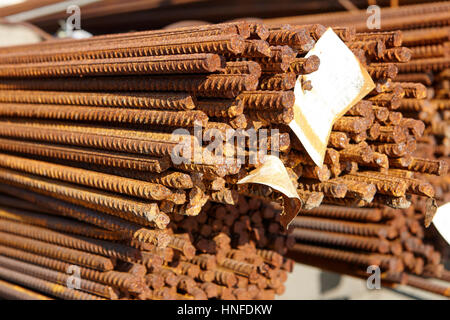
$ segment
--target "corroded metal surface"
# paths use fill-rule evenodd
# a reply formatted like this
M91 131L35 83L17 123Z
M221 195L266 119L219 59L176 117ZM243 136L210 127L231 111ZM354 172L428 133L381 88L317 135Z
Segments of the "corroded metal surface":
M288 253L300 261L331 266L350 265L353 273L373 263L388 272L406 272L422 275L423 269L435 276L440 272L440 254L424 241L420 218L432 216L433 198L446 199L449 190L446 178L449 134L447 36L438 27L429 33L390 31L359 33L351 26L333 29L359 59L377 84L375 89L334 123L322 168L315 165L287 125L294 119L295 87L298 83L303 90L314 90L314 83L301 81L301 76L321 69L318 56L304 57L327 28L314 22L306 25L267 25L250 21L215 25L94 37L86 40L67 40L0 49L0 200L5 200L0 209L0 277L58 298L161 299L270 299L282 292L293 261L283 256ZM302 214L293 220L291 233L283 230L279 222L285 201L279 192L267 186L235 184L261 163L249 163L252 148L263 152L264 140L255 146L248 142L239 147L245 158L243 164L233 160L234 139L223 147L227 162L218 163L205 142L218 140L203 131L213 131L223 138L246 129L279 130L267 139L268 150L277 151L303 204ZM83 280L80 290L63 288L56 294L48 285L57 287L68 279L67 270L72 264L78 266ZM173 151L182 146L181 159L200 161L174 162ZM430 90L431 72L441 81ZM172 137L173 130L182 128L185 136ZM394 214L387 206L405 209ZM24 274L29 284L16 280ZM349 205L374 207L345 209ZM424 286L411 277L411 285ZM433 150L422 152L428 142ZM424 206L417 198L429 199ZM407 206L415 204L418 214ZM402 15L393 22L405 21ZM430 175L438 176L435 184ZM272 206L262 201L275 201Z

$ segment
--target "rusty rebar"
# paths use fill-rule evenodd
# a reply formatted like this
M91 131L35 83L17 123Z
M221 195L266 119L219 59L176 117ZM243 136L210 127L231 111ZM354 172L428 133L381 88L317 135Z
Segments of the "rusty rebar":
M93 295L72 289L67 288L67 287L44 280L8 269L0 267L0 276L4 279L8 280L41 292L64 299L72 300L104 300L103 298Z

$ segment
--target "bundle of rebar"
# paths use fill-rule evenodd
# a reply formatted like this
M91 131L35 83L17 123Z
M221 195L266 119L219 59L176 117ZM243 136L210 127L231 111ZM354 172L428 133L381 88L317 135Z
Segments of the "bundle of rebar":
M448 114L450 99L449 100L450 90L448 76L450 61L448 46L450 38L450 30L446 28L427 28L408 31L404 31L405 39L412 51L412 59L409 66L400 68L397 78L403 81L418 81L427 87L427 100L419 104L412 103L407 99L402 100L401 108L413 117L422 120L426 126L423 137L418 142L417 155L431 159L450 161L450 119ZM425 174L421 177L431 182L435 186L437 203L441 205L450 200L449 185L450 175L430 176Z
M321 202L358 205L381 204L401 209L409 206L409 194L434 197L433 187L425 181L392 169L405 163L415 163L409 170L440 175L447 171L446 163L438 160L439 170L435 171L434 160L411 157L424 130L423 122L408 117L397 111L404 95L419 103L424 98L422 86L391 82L397 72L395 63L409 61L411 51L401 46L401 33L356 34L352 28L335 28L336 32L355 54L377 82L376 90L334 123L323 167L316 166L287 126L293 119L294 89L298 76L316 71L320 62L316 56L303 57L326 30L322 25L276 25L239 22L218 25L93 37L89 39L49 41L39 44L0 49L0 191L2 195L0 278L57 298L222 299L270 298L282 292L287 270L292 267L292 261L281 258L293 242L279 226L280 212L269 208L258 199L283 203L281 194L269 187L258 185L236 185L237 181L260 165L247 160L264 147L237 146L247 159L241 164L225 143L225 162L207 152L202 131L210 129L223 138L242 129L278 129L279 133L269 138L279 144L265 143L277 149L306 210L319 206ZM81 289L49 289L52 283L66 283L71 265L81 269ZM173 137L172 132L181 127L184 135ZM311 83L301 83L304 90L311 89ZM180 162L175 161L174 152L179 150Z
M323 186L330 184L327 189L318 189L313 191L325 191L324 203L360 206L371 204L387 205L394 208L407 208L410 204L409 195L414 194L430 198L434 197L434 190L432 185L424 180L415 178L413 172L426 173L432 175L446 175L448 168L447 162L443 160L428 160L428 156L422 157L414 156L418 139L423 136L425 125L421 120L406 112L402 106L406 102L417 105L426 103L426 87L419 83L392 81L397 75L399 66L409 66L412 51L402 46L402 33L397 31L377 33L355 33L353 28L343 27L334 29L340 33L348 46L365 66L376 83L376 87L367 97L357 104L335 123L330 137L325 164L321 169L315 167L315 178L321 181ZM286 157L293 161L302 162L303 157L295 152L303 149L293 142L293 150ZM305 189L302 182L302 177L309 177L310 173L308 169L298 182L300 189ZM347 192L336 187L343 184Z
M318 69L318 59L297 58L313 47L315 32L323 31L318 25L299 28L298 35L288 47L276 32L271 41L268 30L263 26L243 22L198 28L113 35L81 41L49 41L36 46L6 48L0 53L1 75L1 182L4 225L3 279L16 283L18 278L9 276L11 269L37 279L18 283L54 297L65 298L138 298L142 299L195 298L271 298L282 291L286 276L281 270L283 258L265 247L252 247L248 233L252 228L230 214L225 224L218 216L207 224L212 230L193 230L187 226L195 220L177 221L187 215L202 219L200 213L207 201L238 205L238 192L232 189L239 170L236 164L217 164L206 157L202 163L173 163L171 155L180 140L173 140L172 131L179 128L189 129L187 144L197 146L198 141L192 130L197 126L203 129L214 128L221 132L246 127L250 121L261 122L272 108L272 123L288 123L292 117L293 93L296 75ZM81 267L82 291L72 289L50 290L49 282L63 284L69 278L66 273L71 264ZM281 150L289 148L289 135L283 134ZM233 232L242 235L238 243L229 244ZM277 241L278 251L286 250L285 243ZM257 220L260 235L264 228ZM41 260L43 255L54 260ZM199 233L203 239L192 238Z
M3 166L26 174L14 182L25 186L26 175L37 175L70 183L58 191L51 182L29 187L54 194L70 193L70 199L89 203L96 208L100 194L91 194L92 189L86 189L89 199L85 198L84 187L99 189L154 201L149 214L137 200L122 200L130 206L128 219L163 228L170 221L165 213L176 212L195 216L207 200L232 204L237 201L237 192L231 188L236 178L252 168L250 164L240 168L238 161L219 163L213 156L206 156L202 133L195 135L195 127L222 134L256 124L276 125L289 123L293 117L293 90L297 75L317 70L319 63L316 56L307 59L295 57L305 54L314 44L313 36L323 31L320 26L307 26L293 32L296 36L287 46L282 32L270 33L265 26L246 23L237 23L177 30L148 32L106 36L82 41L54 41L38 45L3 49L0 54L1 72L1 151L26 154L28 159L9 158L5 155L2 159L12 162ZM185 127L188 136L182 142L194 149L193 153L180 154L180 164L173 161L174 150L181 142L173 138L172 131ZM289 149L289 135L285 133L271 138L280 141L280 151ZM71 183L84 185L83 189L71 190ZM113 207L108 201L102 207ZM48 160L45 164L36 159ZM165 209L160 211L157 204Z
M281 256L294 241L288 239L275 218L279 211L259 200L240 198L238 206L223 205L208 203L197 217L184 217L180 215L171 221L168 247L164 248L132 239L123 232L114 232L77 221L70 217L89 216L110 225L118 222L114 218L84 208L30 192L12 188L11 193L17 192L18 198L2 196L2 205L0 209L0 279L18 284L50 297L66 299L217 299L273 299L275 295L283 293L288 271L292 271L293 261ZM145 230L134 224L120 221L120 228L134 228L136 235ZM0 296L6 294L12 289L0 287ZM257 246L251 240L256 236L261 243Z
M449 54L448 54L450 10L448 3L441 2L430 5L419 5L381 10L381 34L394 34L393 29L402 29L402 44L409 50L386 52L394 62L400 62L401 55L407 54L411 59L406 63L395 63L398 73L389 79L378 82L377 88L382 87L389 94L398 98L396 111L400 113L403 119L408 118L404 123L422 121L421 135L417 137L416 149L412 156L406 156L390 162L389 172L409 179L413 177L431 184L435 190L434 199L427 202L418 196L407 200L413 204L401 214L389 213L394 220L405 216L407 221L413 217L427 228L430 224L437 207L448 202L450 198L448 173L450 125L447 113L450 88L448 82ZM444 255L448 255L447 245L438 245L441 241L433 228L431 233L425 229L418 231L413 231L407 222L409 231L417 237L412 240L411 234L397 232L393 241L402 243L403 251L411 252L416 255L414 264L406 262L402 256L392 258L398 254L392 251L380 261L386 274L386 284L403 283L443 295L448 296L450 291L448 287L436 285L423 278L438 278L448 281L448 272L440 265L436 248ZM326 207L317 208L319 216L330 220L331 225L339 226L341 233L345 225L339 219L359 220L357 228L391 228L387 218L383 219L383 212L391 211L378 205L377 208L359 210L350 208L341 214L340 208ZM362 241L335 234L316 235L310 239L311 229L303 236L300 230L294 230L302 246L304 240L320 243L331 249L336 249L334 245L352 248L353 252L348 254L351 258L355 250L378 251L387 244L374 240L373 236ZM310 19L336 28L352 26L362 33L356 38L363 36L375 40L377 34L371 31L367 22L367 14L360 12L301 17L307 24ZM352 261L354 274L367 278L367 273L362 270L377 258L364 256L365 262L358 266ZM273 23L295 23L296 17L273 20ZM340 266L338 262L334 270L345 274L345 267ZM373 50L380 50L380 45L373 42ZM398 132L393 142L401 143ZM368 216L379 216L381 211L381 217L374 220ZM332 254L344 256L345 252ZM303 252L314 249L306 247ZM417 258L425 259L425 268L422 261ZM427 244L422 244L422 239L426 240Z
M305 15L276 18L265 20L269 24L274 23L278 24L282 23L295 24L300 22L305 24L314 23L319 23L327 26L340 27L353 27L359 32L364 32L389 31L448 26L450 17L450 4L446 1L436 1L431 3L415 4L409 5L405 4L399 7L381 8L379 12L375 12L372 8L352 11ZM377 21L381 22L379 24L373 23Z

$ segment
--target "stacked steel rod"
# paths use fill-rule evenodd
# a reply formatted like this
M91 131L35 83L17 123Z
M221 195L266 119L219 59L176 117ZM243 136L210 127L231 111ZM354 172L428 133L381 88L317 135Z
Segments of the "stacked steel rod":
M278 222L280 213L257 199L282 202L281 194L260 185L236 185L237 181L259 165L247 160L264 147L240 146L246 160L240 164L226 144L224 152L227 162L219 164L216 155L208 154L196 129L213 129L220 135L245 129L278 129L281 133L269 139L277 140L281 158L298 190L304 209L318 207L322 201L347 205L387 204L393 207L408 207L410 194L432 197L435 192L429 183L391 169L398 163L415 160L414 171L436 174L441 173L429 168L430 160L410 157L424 129L422 121L410 119L395 111L403 95L418 100L423 99L421 86L391 85L397 71L394 63L409 61L409 51L401 46L401 34L396 32L372 35L355 34L351 28L335 28L336 32L356 54L377 82L376 90L335 123L323 167L316 167L286 125L293 119L294 88L298 76L316 71L320 63L316 56L303 57L326 30L322 25L266 25L244 22L208 26L101 36L79 41L67 40L0 49L0 143L1 243L0 278L52 297L75 299L195 299L216 298L225 299L270 298L283 292L283 283L293 263L281 257L295 241L283 232ZM63 287L71 278L67 272L79 266L82 282L78 289ZM180 145L183 162L177 163L172 156ZM174 139L172 131L183 128L185 134ZM302 83L303 89L308 90L312 84Z
M430 232L425 229L418 228L417 221L428 227L433 217L436 207L449 201L449 176L448 172L450 123L446 114L449 100L448 70L450 61L448 53L449 29L449 3L436 3L432 5L409 6L395 9L381 9L381 31L388 35L392 29L403 29L403 45L409 49L410 61L406 63L397 63L398 74L388 80L384 79L378 83L391 95L397 96L397 111L410 122L422 121L426 126L421 129L424 133L417 137L416 149L412 157L404 157L391 163L388 172L401 176L410 178L414 176L422 181L428 181L435 189L434 201L425 202L423 198L415 197L409 200L413 205L399 214L382 207L367 209L349 209L344 212L338 207L320 207L311 225L323 227L328 223L330 228L338 227L322 235L317 234L311 235L312 229L303 234L300 229L294 229L300 245L292 252L299 261L311 261L312 265L316 259L318 264L325 268L324 260L319 262L326 254L340 256L332 259L340 260L330 267L344 274L347 267L351 274L367 278L366 268L371 262L381 263L382 269L387 272L385 276L386 284L402 283L449 297L448 284L437 285L423 278L437 278L448 282L448 272L438 263L439 259L436 250L448 258L448 244L443 245L434 229ZM367 15L346 13L306 17L302 17L302 21L314 20L326 25L341 26L353 26L360 31L365 31L364 37L375 37L367 28ZM385 235L378 241L379 236L364 234L365 238L362 242L344 233L364 230L382 228L389 230L396 219L401 222L399 231L388 241L401 244L403 250L388 248ZM338 219L359 220L358 225L347 226ZM367 254L368 250L379 253L384 250L382 261L376 261L377 254ZM277 23L286 22L295 23L296 17L273 21ZM415 257L415 263L407 262L404 255L411 256L411 252ZM325 248L310 248L311 244L325 246L331 252L326 252ZM399 59L401 51L391 52L392 58ZM372 43L373 48L379 51L379 44ZM382 217L387 211L392 218ZM312 255L318 256L323 255L320 259L311 258ZM396 144L401 142L397 133ZM329 233L334 230L344 234Z
M373 274L374 269L367 269L371 266L379 266L381 279L386 285L390 283L398 283L417 287L422 284L419 288L430 292L448 297L450 296L450 284L432 284L423 277L449 280L444 276L448 273L441 262L441 254L433 248L433 244L424 239L425 231L423 225L423 220L426 210L426 202L416 200L415 205L403 210L398 210L386 207L382 208L346 208L337 206L327 205L307 211L303 211L293 222L294 229L292 233L297 242L289 252L288 256L301 263L309 264L324 269L366 279Z
M422 138L418 141L417 156L435 159L436 163L443 160L448 163L450 159L450 122L448 117L450 88L448 84L448 74L450 63L448 48L450 37L449 28L438 28L434 27L404 31L405 39L412 51L411 67L407 68L401 68L397 78L402 79L415 79L427 87L427 101L420 105L411 104L407 101L402 101L402 108L414 117L423 121L427 127ZM423 174L421 178L429 181L435 187L436 193L435 198L439 206L450 201L450 174L437 176ZM433 227L426 234L439 248L446 259L450 258L448 245L442 245L442 240ZM425 221L428 226L433 216L429 216Z
M382 31L388 31L425 28L434 27L444 27L449 25L450 11L450 5L447 1L408 5L403 5L399 7L385 8L381 8L380 13L380 27ZM376 29L368 30L368 28L373 27L373 20L368 19L371 15L373 18L373 11L362 10L349 12L336 12L321 14L317 14L267 19L266 22L270 24L274 23L278 24L282 23L295 24L300 22L305 24L314 23L319 23L327 26L346 27L354 27L358 32L377 31Z
M167 31L160 31L98 37L93 40L48 42L40 45L0 50L1 101L0 112L2 119L0 149L58 161L61 165L45 164L48 169L41 173L41 163L27 159L5 158L5 167L32 174L155 201L151 217L140 212L133 219L154 221L161 226L169 221L164 213L159 212L155 202L161 201L165 212L176 212L195 216L207 199L228 204L235 204L238 193L276 200L280 195L264 187L235 186L237 179L244 176L258 164L246 162L242 165L230 156L224 164L218 164L214 155L207 156L202 141L205 137L195 133L195 124L206 130L212 129L222 135L248 128L274 128L282 131L270 139L278 141L278 148L304 203L312 201L319 205L323 194L327 201L360 201L363 205L375 201L404 203L404 196L409 193L433 197L433 189L420 181L377 172L381 168L387 169L390 162L400 162L414 151L416 139L422 134L422 122L405 119L395 110L404 92L387 93L389 84L380 83L372 97L358 104L334 125L323 168L316 167L287 125L293 118L294 88L296 76L318 70L318 57L301 58L325 30L321 25L266 27L262 25L241 23ZM348 28L335 30L362 59L373 78L383 81L396 75L396 67L388 61L408 61L410 52L401 46L401 34L376 35L375 40L362 34L356 37ZM183 127L189 136L182 141L195 151L179 155L188 162L175 163L171 157L179 145L170 133ZM248 161L259 150L247 145L241 150ZM407 91L418 99L423 98L419 87ZM151 183L144 189L135 187L137 179ZM54 193L67 192L53 190L51 184L34 188L49 190ZM36 142L12 142L11 138ZM143 177L142 170L155 173ZM8 177L11 182L21 177ZM195 184L199 180L206 181L201 185ZM303 83L306 90L311 83ZM79 168L67 168L63 165L75 166ZM81 180L86 174L91 179ZM192 37L183 39L182 34Z
M12 188L11 193L17 192L18 198L2 196L2 205L0 211L0 278L42 293L48 296L66 299L218 299L273 299L275 295L283 293L288 271L292 271L293 261L282 258L288 244L293 244L282 231L275 217L279 211L257 199L240 199L238 206L233 206L208 203L197 217L175 216L170 225L172 236L168 247L163 248L147 243L136 241L120 232L113 232L71 219L59 215L70 211L76 215L91 215L100 220L103 214L29 192ZM103 216L105 223L114 224L114 218ZM250 239L256 236L261 241L258 247ZM78 287L74 277L77 273L80 280ZM0 287L0 296L9 292ZM60 207L61 211L51 210L51 206ZM265 236L264 230L271 230ZM143 229L136 228L138 233ZM122 221L122 227L127 224Z
M294 12L304 14L335 11L352 10L359 8L364 9L370 4L376 4L383 7L388 6L398 6L398 1L383 0L371 1L364 0L340 1L319 0L311 1L303 1L285 0L281 3L277 3L267 0L254 0L250 3L244 3L235 0L229 1L218 0L214 1L193 1L185 0L166 3L149 0L131 0L126 3L116 0L108 0L106 1L98 1L80 6L83 13L83 28L94 33L110 33L112 29L122 33L130 30L141 30L161 28L169 24L178 23L183 20L197 23L202 21L216 23L231 19L246 17L256 17L265 18L290 15ZM66 18L65 10L60 8L60 12L39 16L31 15L28 21L50 32L56 30L57 26L56 22ZM28 2L2 8L0 15L6 16L43 6L42 1L37 1L38 5L30 5ZM401 0L401 4L432 2L430 0ZM43 2L55 2L49 0Z
M233 204L238 200L234 181L256 166L246 162L242 168L237 161L219 163L214 155L207 156L202 142L205 136L195 134L195 127L221 134L249 127L288 124L293 118L293 92L296 76L317 70L319 62L317 58L296 58L305 54L324 30L319 25L307 26L292 30L293 38L286 39L283 30L275 29L272 33L262 24L236 23L194 28L104 36L82 41L50 41L39 45L8 48L1 51L1 110L0 149L6 152L25 154L31 159L20 159L4 155L5 167L23 172L24 176L4 178L12 183L25 185L26 174L42 176L44 180L35 185L36 179L27 187L63 197L67 196L75 202L86 202L90 208L101 206L108 212L115 210L127 214L128 220L162 228L169 222L166 213L198 214L203 204L209 199L220 203ZM145 205L134 199L110 199L98 202L99 194L92 194L92 188L153 201ZM284 133L272 138L279 141L279 149L286 152L289 148L289 134ZM180 152L181 163L176 163L172 157L180 144L193 148L194 152ZM182 142L173 138L172 132L183 127L187 133ZM69 183L56 185L47 178ZM72 183L83 185L82 189L72 189ZM41 158L51 162L42 163Z

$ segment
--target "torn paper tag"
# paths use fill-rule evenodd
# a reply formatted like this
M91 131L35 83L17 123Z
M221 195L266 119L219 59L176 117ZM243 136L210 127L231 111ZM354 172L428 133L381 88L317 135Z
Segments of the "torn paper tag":
M440 234L446 241L449 245L450 243L450 202L444 205L440 206L437 210L435 215L433 219L433 223L436 228Z
M299 211L302 205L302 201L298 195L297 191L291 180L287 171L282 161L278 157L271 155L266 155L263 165L252 171L248 175L237 182L237 184L256 183L268 186L282 193L283 195L284 212L281 217L281 222L284 227L287 228L289 224Z
M424 224L427 229L431 224L437 211L438 207L436 200L434 198L430 198L426 200L425 213Z
M332 29L328 29L317 42L314 47L306 56L317 55L320 60L319 70L310 74L300 76L295 87L294 119L289 125L301 142L316 165L322 166L329 137L334 121L344 114L375 87L374 83L368 73L348 47L341 40ZM301 85L302 81L310 81L312 87L311 91L303 90Z

